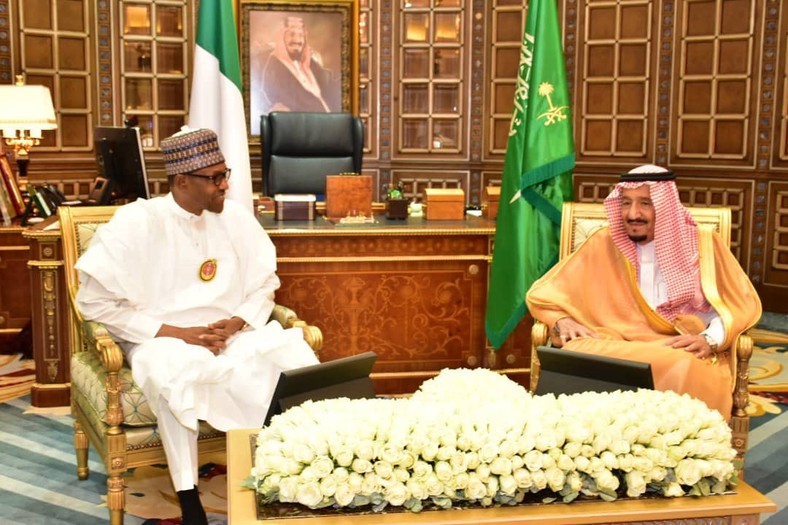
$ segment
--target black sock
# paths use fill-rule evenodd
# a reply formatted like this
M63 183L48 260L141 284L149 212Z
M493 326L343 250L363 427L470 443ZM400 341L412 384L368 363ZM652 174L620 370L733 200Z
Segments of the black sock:
M207 525L207 517L200 500L197 487L189 490L179 491L177 493L181 508L182 514L182 525Z

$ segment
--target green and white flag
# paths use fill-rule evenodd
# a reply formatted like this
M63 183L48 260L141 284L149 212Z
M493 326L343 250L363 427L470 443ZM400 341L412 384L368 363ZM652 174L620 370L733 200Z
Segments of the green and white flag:
M209 128L217 133L220 147L225 157L227 166L232 169L227 196L243 205L253 212L253 201L250 164L237 35L232 0L201 0L198 17L189 123L189 128Z
M486 335L493 347L500 348L526 313L525 295L531 285L557 262L559 242L562 202L572 199L572 171L575 160L570 108L560 30L555 0L530 0L520 59L513 111L504 165L486 314Z

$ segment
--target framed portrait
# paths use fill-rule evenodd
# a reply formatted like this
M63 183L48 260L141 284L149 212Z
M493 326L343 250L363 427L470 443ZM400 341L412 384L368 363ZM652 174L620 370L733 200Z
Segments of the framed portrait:
M313 1L253 0L241 0L241 66L243 77L244 97L251 137L259 137L261 115L275 111L358 112L359 85L358 78L358 0L317 0Z

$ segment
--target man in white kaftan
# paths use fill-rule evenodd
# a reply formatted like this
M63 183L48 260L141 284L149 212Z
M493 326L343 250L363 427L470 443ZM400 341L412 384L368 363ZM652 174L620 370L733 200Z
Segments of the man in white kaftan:
M157 417L172 480L181 501L185 523L206 523L197 493L197 420L204 420L219 430L262 426L280 371L318 363L299 329L284 330L277 322L267 322L274 307L274 292L279 286L274 245L254 217L238 204L224 199L229 174L212 131L198 130L176 135L162 142L172 194L121 206L110 222L101 228L76 266L82 279L76 302L86 319L101 321L116 338L120 338L136 382L140 385Z

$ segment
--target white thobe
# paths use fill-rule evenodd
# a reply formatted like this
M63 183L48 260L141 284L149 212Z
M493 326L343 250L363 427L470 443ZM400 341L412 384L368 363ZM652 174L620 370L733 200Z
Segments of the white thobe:
M182 209L169 195L145 201L141 200L119 208L112 220L98 231L76 266L80 273L81 284L76 303L86 319L103 322L112 335L121 340L135 380L142 389L157 416L176 491L190 489L196 482L196 440L198 420L204 420L219 430L262 426L280 371L318 363L299 329L284 330L275 322L267 323L274 306L274 291L279 287L274 245L254 217L231 200L226 201L222 214L205 211L199 217ZM179 339L155 337L163 323L180 327L201 326L237 315L250 325L228 340L226 349L216 356L203 346L191 345ZM210 259L216 259L216 274L209 282L200 279L201 264Z
M640 265L639 288L647 303L653 310L668 300L667 286L656 259L655 245L653 241L646 244L637 244L637 254ZM706 323L706 329L701 333L709 335L720 346L725 339L725 330L722 320L714 309L707 312L698 312L694 314Z

